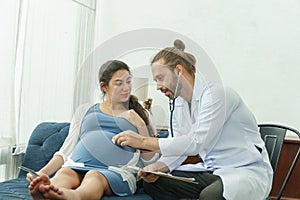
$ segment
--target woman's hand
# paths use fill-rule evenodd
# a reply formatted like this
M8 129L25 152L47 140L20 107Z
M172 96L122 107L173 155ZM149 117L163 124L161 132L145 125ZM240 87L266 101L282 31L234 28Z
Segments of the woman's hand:
M34 177L31 173L27 173L26 175L26 179L28 183L29 183L35 179L37 177ZM42 174L40 172L36 172L40 175Z
M120 117L123 118L127 120L137 128L137 129L141 127L145 127L146 125L143 119L132 109L129 110L124 112L123 112L116 117Z
M169 169L163 162L159 162L159 161L145 167L144 169L145 171L156 172L168 172L169 170ZM156 181L159 177L159 175L154 174L141 171L139 171L138 174L145 182L152 183Z

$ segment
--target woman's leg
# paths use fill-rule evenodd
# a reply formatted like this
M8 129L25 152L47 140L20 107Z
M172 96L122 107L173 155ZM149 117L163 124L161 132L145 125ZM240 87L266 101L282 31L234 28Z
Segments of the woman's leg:
M75 190L78 192L81 197L81 199L100 199L103 195L107 196L111 196L113 193L105 176L97 171L93 170L92 170L88 172L83 179L81 185Z
M71 189L77 188L80 184L82 180L83 176L82 173L81 173L69 168L61 168L55 175L52 179L51 177L51 184L59 188L61 187Z
M97 171L93 170L92 170L88 172L87 172L83 178L81 183L76 189L64 188L65 187L58 188L57 192L55 187L50 189L48 193L44 195L46 198L53 199L70 199L74 200L78 199L83 200L88 199L86 200L95 199L101 199L102 195L106 195L108 196L113 194L107 181L104 175L103 175Z

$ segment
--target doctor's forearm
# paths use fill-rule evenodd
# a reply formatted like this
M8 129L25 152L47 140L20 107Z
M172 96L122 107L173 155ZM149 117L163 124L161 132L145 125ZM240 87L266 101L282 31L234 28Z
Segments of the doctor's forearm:
M156 152L160 152L159 144L158 142L158 138L152 137L143 137L141 145L142 150L143 149L145 149Z
M144 124L143 126L137 127L139 134L146 137L150 137L150 135L146 125ZM143 159L149 161L147 160L151 160L156 153L154 152L149 152L148 150L144 151L142 149L141 153L142 151L142 155L141 155Z

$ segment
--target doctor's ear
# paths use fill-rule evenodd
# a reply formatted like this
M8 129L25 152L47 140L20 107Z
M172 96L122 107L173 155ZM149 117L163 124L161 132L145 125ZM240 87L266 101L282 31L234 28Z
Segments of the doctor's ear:
M176 72L178 76L181 75L182 75L183 66L181 64L177 64L175 68L175 70L178 72Z

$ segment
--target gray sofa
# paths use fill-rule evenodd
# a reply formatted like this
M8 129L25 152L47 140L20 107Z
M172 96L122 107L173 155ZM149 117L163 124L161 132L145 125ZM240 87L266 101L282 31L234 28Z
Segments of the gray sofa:
M32 133L22 162L22 165L35 170L39 170L43 166L50 160L55 152L60 148L64 141L68 133L70 123L63 123L43 122L36 127ZM25 178L27 173L21 170L17 178L12 180L6 181L0 183L0 199L10 200L25 199L31 199L30 195L27 188L28 184ZM118 196L105 197L101 198L104 200L125 199L136 200L151 200L152 198L144 192L143 188L141 187L141 183L138 183L138 189L135 195L128 197L116 197Z

